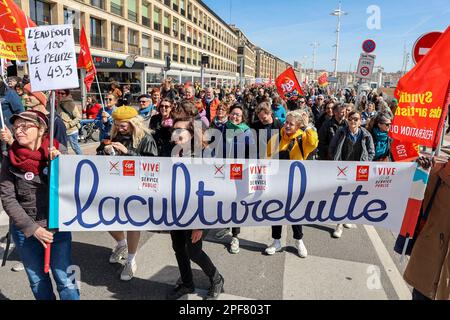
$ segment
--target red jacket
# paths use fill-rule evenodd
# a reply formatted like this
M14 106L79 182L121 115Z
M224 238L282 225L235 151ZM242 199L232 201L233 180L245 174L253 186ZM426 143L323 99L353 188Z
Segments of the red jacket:
M102 108L100 104L98 103L95 104L89 108L89 106L86 110L86 118L89 119L96 119L96 118L98 114L100 109Z
M202 100L203 106L206 111L206 115L210 123L212 122L216 115L218 106L219 106L220 102L220 100L216 98L210 103L209 108L208 106L205 99Z

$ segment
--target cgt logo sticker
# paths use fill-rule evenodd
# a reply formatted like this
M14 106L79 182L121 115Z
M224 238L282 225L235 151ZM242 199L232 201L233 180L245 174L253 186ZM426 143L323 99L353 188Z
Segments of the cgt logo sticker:
M136 166L135 165L135 161L133 160L126 160L124 161L123 162L123 176L135 176L135 171Z
M356 181L368 181L369 179L369 166L357 166L357 170Z
M230 171L230 180L242 180L243 176L243 165L241 164L231 164Z

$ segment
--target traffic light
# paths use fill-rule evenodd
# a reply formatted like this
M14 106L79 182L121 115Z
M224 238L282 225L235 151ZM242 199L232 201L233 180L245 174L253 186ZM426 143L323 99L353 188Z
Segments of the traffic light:
M167 54L165 58L165 70L167 71L171 69L171 58L169 54Z
M201 64L204 65L209 65L209 56L206 55L202 55L201 60Z

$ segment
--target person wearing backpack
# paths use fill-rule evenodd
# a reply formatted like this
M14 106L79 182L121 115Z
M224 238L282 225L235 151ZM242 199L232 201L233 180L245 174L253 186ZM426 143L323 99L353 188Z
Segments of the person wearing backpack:
M286 117L286 121L284 126L281 130L279 135L272 137L268 144L267 153L268 158L284 160L307 160L312 153L318 148L318 134L314 127L310 126L309 116L307 112L303 110L298 110L289 112ZM273 242L265 250L266 255L272 255L282 250L281 239L282 226L272 226L272 234ZM292 225L296 247L301 258L306 258L308 253L303 241L303 234L302 225ZM272 146L276 145L279 140L278 150L272 154Z

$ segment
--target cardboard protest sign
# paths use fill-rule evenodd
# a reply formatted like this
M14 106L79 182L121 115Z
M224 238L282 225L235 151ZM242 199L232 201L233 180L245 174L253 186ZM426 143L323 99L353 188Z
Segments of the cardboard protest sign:
M27 28L25 32L29 62L29 71L31 86L33 92L59 89L70 89L79 87L75 49L73 26L69 24L67 25L57 25L43 26L32 28Z

